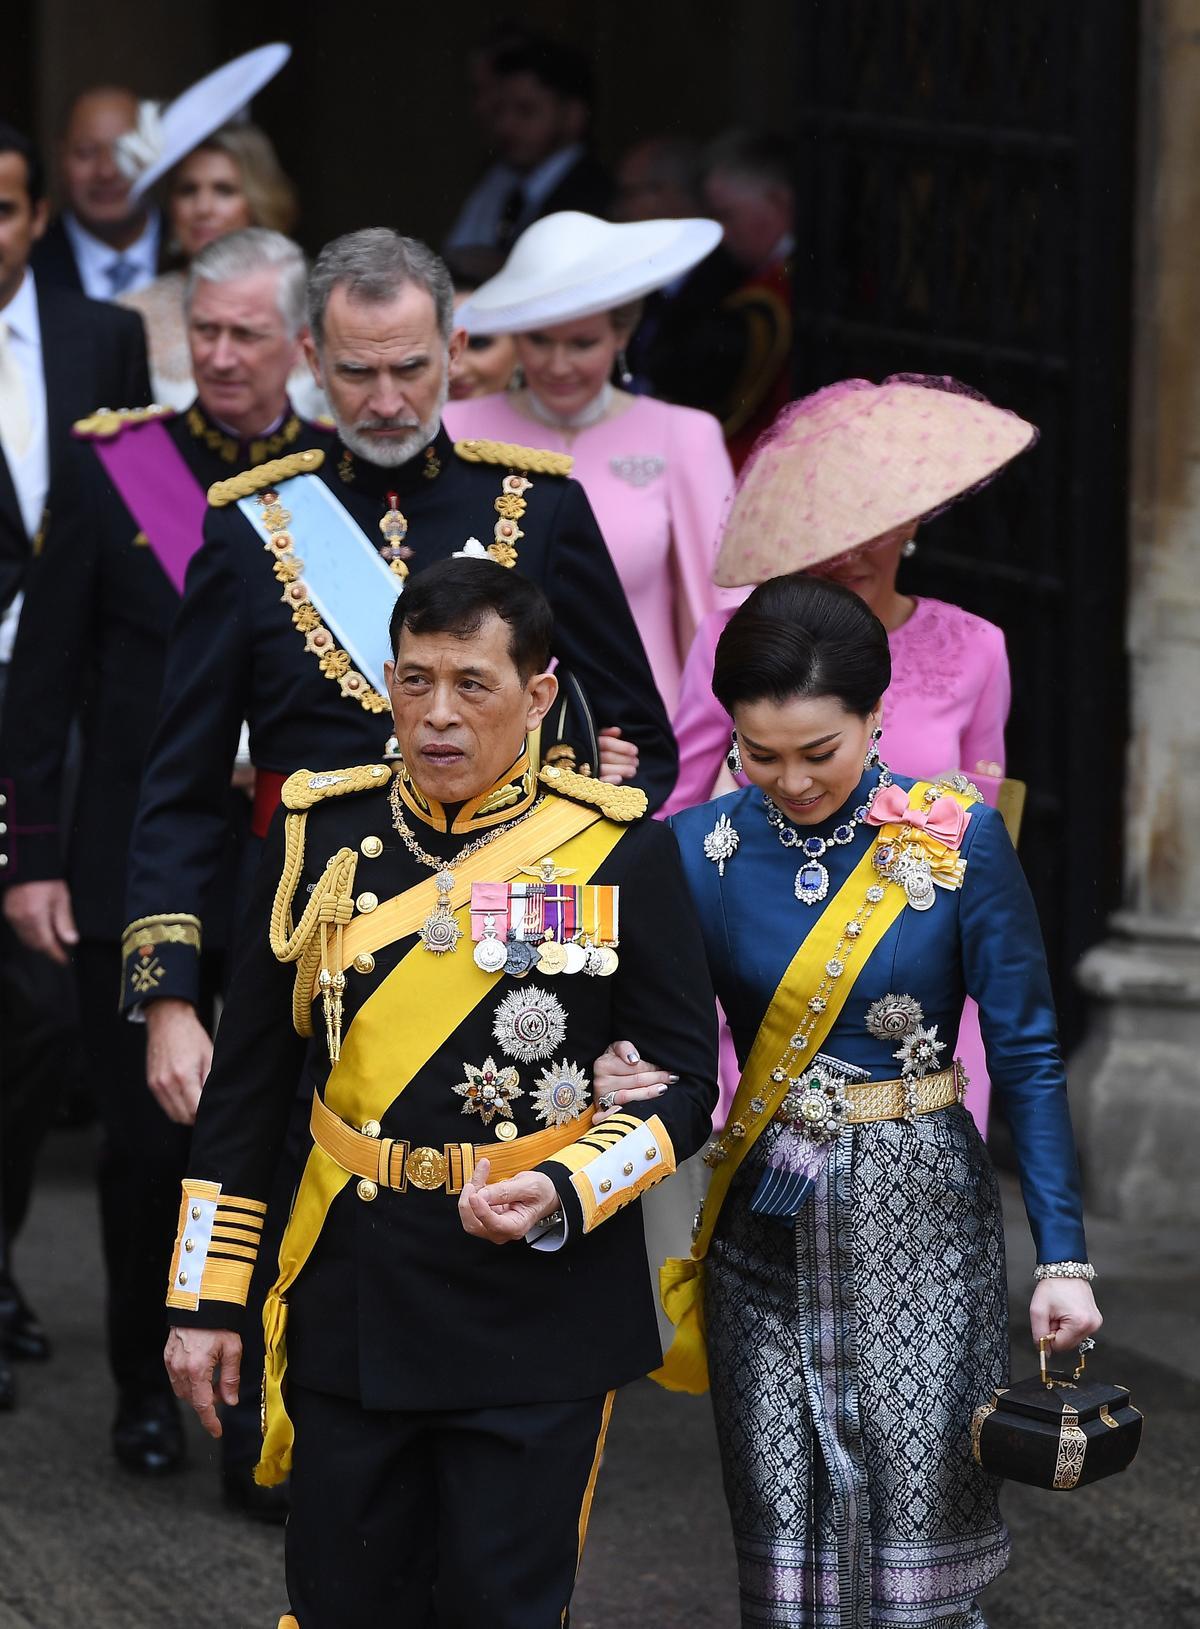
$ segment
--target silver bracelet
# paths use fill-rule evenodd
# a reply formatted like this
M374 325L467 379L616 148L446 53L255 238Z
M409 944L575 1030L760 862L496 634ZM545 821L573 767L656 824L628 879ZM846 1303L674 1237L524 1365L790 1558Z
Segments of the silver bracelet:
M1035 1281L1042 1282L1049 1279L1078 1279L1092 1282L1096 1275L1095 1268L1088 1262L1065 1261L1037 1265L1033 1275Z

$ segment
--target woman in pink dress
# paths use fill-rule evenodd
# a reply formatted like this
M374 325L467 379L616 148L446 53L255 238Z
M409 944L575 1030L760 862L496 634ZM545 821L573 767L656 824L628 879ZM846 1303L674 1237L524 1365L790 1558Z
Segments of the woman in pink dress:
M607 541L667 710L676 706L684 660L702 618L722 604L739 600L715 588L712 575L718 537L734 477L718 420L706 413L631 394L611 384L614 372L623 373L622 353L640 315L640 296L679 276L713 247L721 234L714 222L654 221L615 225L575 212L561 212L538 221L520 237L502 271L470 295L459 317L472 334L513 333L523 381L520 389L446 405L445 423L455 439L480 439L533 445L569 454Z
M1004 729L1010 702L1010 679L1003 632L984 619L940 600L903 595L896 586L900 560L913 552L918 524L990 479L1036 437L1032 426L950 381L903 375L877 386L862 380L841 381L789 406L758 445L742 472L716 569L719 582L749 586L787 570L802 569L839 581L859 594L888 629L893 678L883 702L887 761L900 774L924 778L962 770L993 804L1004 772ZM673 721L680 752L680 778L663 815L707 800L723 770L732 724L711 693L715 645L732 611L725 609L705 617L688 656ZM982 1133L986 1134L989 1087L975 1004L967 1002L957 1045L971 1080L966 1101ZM723 1050L722 1107L737 1080L726 1031Z

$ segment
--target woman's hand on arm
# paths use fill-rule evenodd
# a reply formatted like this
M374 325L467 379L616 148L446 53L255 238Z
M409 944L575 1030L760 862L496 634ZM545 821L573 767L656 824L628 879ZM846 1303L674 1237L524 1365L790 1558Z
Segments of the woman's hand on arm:
M1033 1293L1030 1309L1031 1330L1035 1344L1044 1337L1051 1336L1053 1351L1060 1352L1074 1349L1086 1338L1095 1334L1103 1322L1090 1285L1085 1279L1051 1278L1038 1283Z
M642 1057L631 1042L625 1040L612 1043L595 1061L593 1068L593 1101L596 1106L594 1123L600 1122L629 1102L662 1096L679 1076L657 1069Z

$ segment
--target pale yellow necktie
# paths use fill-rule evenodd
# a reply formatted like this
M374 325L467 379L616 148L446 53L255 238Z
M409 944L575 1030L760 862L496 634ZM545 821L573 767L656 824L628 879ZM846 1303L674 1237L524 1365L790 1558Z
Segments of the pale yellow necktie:
M9 325L0 317L0 440L6 452L17 458L23 456L29 445L30 427L28 400L23 374L15 356Z

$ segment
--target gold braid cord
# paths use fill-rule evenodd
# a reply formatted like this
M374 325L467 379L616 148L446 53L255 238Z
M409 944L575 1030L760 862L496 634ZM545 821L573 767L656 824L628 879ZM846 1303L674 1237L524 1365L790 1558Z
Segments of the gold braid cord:
M312 1035L311 993L316 983L322 995L330 1063L336 1063L340 1055L342 1012L345 976L342 970L342 931L354 914L354 883L358 851L343 847L333 855L313 889L299 921L293 925L292 906L303 869L307 811L289 813L285 820L285 858L271 913L269 936L272 953L282 963L298 964L293 993L293 1025L299 1035Z
M326 799L369 790L380 790L387 784L391 772L386 764L376 763L331 771L315 773L306 769L298 770L289 776L282 787L281 799L287 809L294 811L305 810Z
M571 455L515 444L482 439L468 439L455 442L453 451L466 462L502 465L536 474L570 476L575 461Z
M113 439L125 429L155 420L165 420L175 416L175 409L160 403L138 408L101 409L73 424L73 434L80 439Z
M606 783L556 764L543 767L539 774L539 781L552 792L599 809L608 818L621 823L629 823L643 817L647 812L648 800L645 792L636 787Z
M224 507L301 474L314 473L323 464L325 455L321 449L306 449L265 463L213 484L208 490L208 501L211 507Z

